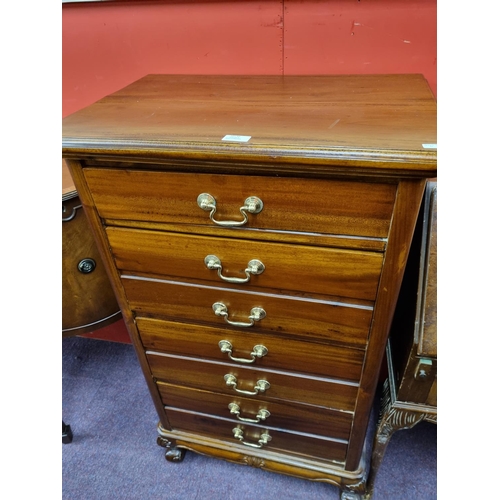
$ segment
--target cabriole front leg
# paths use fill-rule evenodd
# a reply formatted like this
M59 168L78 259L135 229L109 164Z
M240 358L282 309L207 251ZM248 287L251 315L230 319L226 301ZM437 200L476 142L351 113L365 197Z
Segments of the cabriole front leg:
M378 423L374 439L373 446L370 471L367 486L367 494L365 498L368 499L372 496L376 476L385 453L388 444L394 432L404 429L409 429L424 419L425 414L399 408L394 405L391 396L389 380L388 379L384 382L380 414Z

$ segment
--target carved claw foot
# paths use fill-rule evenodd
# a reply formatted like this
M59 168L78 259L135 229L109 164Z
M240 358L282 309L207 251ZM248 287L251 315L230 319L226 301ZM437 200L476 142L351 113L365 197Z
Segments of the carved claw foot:
M186 451L185 449L179 448L176 446L174 441L170 441L160 436L157 439L157 444L162 447L166 448L165 455L166 460L170 462L181 462L184 458Z

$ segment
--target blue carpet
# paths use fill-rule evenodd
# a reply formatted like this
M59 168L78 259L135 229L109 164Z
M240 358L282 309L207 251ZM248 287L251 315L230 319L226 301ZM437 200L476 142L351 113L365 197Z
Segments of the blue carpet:
M63 340L62 352L63 398L63 420L70 425L74 435L72 443L63 445L62 456L63 500L100 500L115 499L180 500L224 499L229 500L273 500L284 498L291 500L330 500L338 498L338 489L330 485L281 475L187 452L183 463L169 463L164 458L164 449L156 444L158 418L132 345L76 337ZM436 425L422 422L412 429L396 432L391 440L377 478L373 500L429 500L437 498L437 478Z

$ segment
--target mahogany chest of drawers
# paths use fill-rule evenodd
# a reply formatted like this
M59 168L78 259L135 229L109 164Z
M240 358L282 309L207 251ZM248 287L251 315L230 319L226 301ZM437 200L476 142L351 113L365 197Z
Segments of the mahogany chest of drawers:
M345 500L365 496L368 466L364 451L368 423L386 342L425 185L425 179L436 175L436 102L421 75L319 76L207 76L149 75L63 120L63 150L111 280L159 416L159 444L165 447L167 460L180 461L186 449L273 471L338 485Z

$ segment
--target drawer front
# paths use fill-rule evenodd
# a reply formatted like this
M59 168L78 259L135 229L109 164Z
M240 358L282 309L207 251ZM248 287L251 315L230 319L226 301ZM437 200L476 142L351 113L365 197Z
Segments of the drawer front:
M231 329L212 328L204 326L170 322L138 317L136 321L142 343L146 349L190 357L196 357L224 362L233 362L240 365L291 371L306 374L337 378L359 379L364 358L364 351L360 350L288 339L284 342L282 337L256 333L238 331ZM228 348L233 358L228 357Z
M369 300L375 299L384 255L378 253L263 242L234 239L188 235L184 234L108 227L107 234L118 269L135 272L206 281L221 284L227 283L219 275L217 270L208 268L205 261L212 256L219 258L222 267L221 276L228 278L248 279L244 269L251 269L253 260L259 260L264 266L259 275L248 272L249 282L238 285L244 287L270 288L330 295Z
M236 395L232 396L176 386L159 382L157 383L162 399L168 410L173 407L195 412L209 414L219 417L233 419L235 423L240 423L241 419L254 420L254 422L243 421L243 423L252 423L322 436L328 436L348 440L352 423L352 414L350 413L296 404L289 404L272 401L264 401Z
M239 331L257 333L267 332L302 339L314 339L365 348L372 315L371 307L346 306L342 303L296 299L291 297L262 294L180 283L138 279L131 277L123 277L122 281L130 306L137 316L151 315L160 316L170 320L208 325L218 328L230 328L224 317L215 315L213 305L217 303L224 304L227 309L229 322L250 323L249 317L252 309L258 307L264 309L266 316L249 327L236 327Z
M324 438L320 439L313 436L298 434L260 427L213 418L206 415L174 410L167 410L167 416L173 430L186 431L222 440L240 446L243 452L252 453L265 432L272 438L265 444L261 446L263 450L270 451L286 452L287 454L302 455L324 460L341 462L345 460L347 445L345 441ZM236 438L233 429L241 429L241 440Z
M249 214L245 227L285 231L387 238L396 192L396 185L334 180L326 180L202 174L130 170L85 168L84 173L100 215L104 218L154 222L217 226L209 219L210 212L202 210L197 203L198 196L203 193L209 193L216 200L216 212L212 217L219 221L242 221L243 217L240 211L248 197L256 196L264 203L261 213Z
M339 380L335 381L317 377L306 377L293 374L261 369L257 367L245 367L210 361L205 361L147 351L146 352L152 375L155 379L174 385L183 386L230 395L236 395L253 398L265 401L284 401L314 405L329 409L354 411L356 397L358 388L357 384ZM232 386L227 384L226 375L234 377ZM258 382L266 382L271 386L266 389L264 384ZM259 385L263 390L256 389Z

